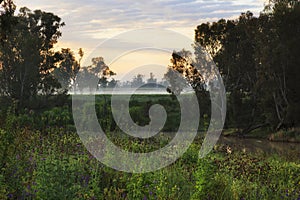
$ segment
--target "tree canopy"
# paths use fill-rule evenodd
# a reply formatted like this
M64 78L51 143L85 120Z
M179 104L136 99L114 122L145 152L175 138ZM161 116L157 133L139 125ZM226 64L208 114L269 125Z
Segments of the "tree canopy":
M229 108L227 120L227 125L233 127L238 127L243 134L261 126L269 126L276 130L285 127L292 127L300 123L299 108L300 110L300 92L299 73L300 59L298 55L300 50L300 2L296 0L273 0L257 18L250 12L242 13L237 20L228 20L222 19L216 22L210 23L204 23L198 26L195 32L195 40L197 44L202 46L212 55L215 62L223 77L228 95Z
M18 100L21 106L25 101L39 94L49 94L54 93L59 86L59 84L51 72L55 69L55 66L59 59L53 49L54 44L56 44L58 39L61 35L60 29L64 24L59 17L51 13L44 12L40 10L31 11L27 8L21 8L18 15L14 15L15 7L11 1L4 1L4 13L1 14L1 29L0 60L1 64L0 77L0 88L1 95L5 95L17 100ZM15 23L13 26L8 25L11 20Z

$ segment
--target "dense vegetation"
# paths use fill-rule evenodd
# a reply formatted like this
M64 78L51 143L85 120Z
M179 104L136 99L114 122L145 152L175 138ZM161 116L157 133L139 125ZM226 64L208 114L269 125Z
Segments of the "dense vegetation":
M295 152L291 159L275 156L236 151L224 146L217 145L209 156L203 159L197 158L204 134L210 120L210 99L201 75L188 61L191 53L185 51L172 53L168 74L176 69L191 84L200 100L201 120L199 124L199 135L186 154L171 166L155 172L144 174L133 174L115 171L101 164L86 150L76 133L73 120L71 101L67 93L70 88L82 90L91 86L85 79L98 80L101 87L113 87L117 82L112 78L115 74L105 63L102 57L93 58L90 66L81 66L81 60L84 55L82 48L78 50L79 61L71 49L53 50L61 35L60 28L65 25L57 15L38 10L32 11L23 7L16 15L16 7L12 0L0 0L2 7L0 17L0 165L0 199L184 199L300 199L300 169L299 152ZM300 111L300 59L298 55L300 44L300 2L296 0L273 0L257 18L251 12L243 13L237 20L228 20L222 19L217 22L200 24L195 31L195 47L196 63L200 58L197 52L200 44L210 53L224 80L227 92L228 110L225 129L245 135L259 129L258 136L262 133L274 133L271 137L281 137L288 133L290 137L299 139ZM96 96L96 109L99 122L114 143L125 149L136 152L147 152L165 146L170 140L166 133L149 140L129 138L119 130L111 114L109 95ZM149 108L155 104L162 104L168 113L168 118L162 133L177 131L180 120L180 108L174 95L132 95L130 103L130 113L133 121L142 126L149 123ZM142 82L138 74L134 83ZM82 76L76 76L80 70Z
M143 174L134 174L118 172L103 165L87 152L76 133L67 131L63 128L56 128L52 127L47 128L49 135L44 131L33 131L25 129L12 133L1 129L1 152L5 152L2 156L2 167L0 179L0 199L7 199L103 199L238 199L300 199L300 163L273 156L267 158L263 155L256 155L238 152L230 153L220 146L215 148L214 153L204 159L199 160L198 155L201 139L197 140L184 155L174 164L164 169L155 172ZM125 137L121 138L111 135L110 137L121 146L133 151L143 152L147 151L145 143L137 140L132 141ZM151 148L157 148L161 145L167 145L168 139L162 136L151 143Z
M223 77L228 95L228 110L227 126L238 128L243 133L247 133L254 129L261 127L268 127L274 130L299 126L300 122L300 84L299 80L300 72L299 68L300 64L299 54L300 40L300 20L300 4L298 0L274 0L257 18L250 12L244 13L236 20L226 20L222 19L217 22L202 24L197 27L195 39L200 45L204 46L207 51L211 53Z

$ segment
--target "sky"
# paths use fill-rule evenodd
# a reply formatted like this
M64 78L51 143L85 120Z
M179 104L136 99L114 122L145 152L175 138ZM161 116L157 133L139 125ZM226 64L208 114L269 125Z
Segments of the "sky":
M122 45L131 46L128 42L124 42L126 32L137 29L150 28L171 30L181 34L188 38L192 41L194 37L194 31L196 27L202 23L215 21L221 18L233 19L240 15L241 12L251 11L257 16L264 7L264 0L83 0L15 0L18 9L25 6L32 10L40 9L44 11L51 12L59 16L66 25L61 29L62 35L56 48L71 48L76 54L79 48L83 48L87 64L92 54L96 55L97 49L102 48L101 44L111 38L110 47L99 51L106 55L97 55L103 56L107 64L117 72L117 79L121 79L129 71L142 65L148 65L153 58L159 60L154 64L159 64L163 66L167 66L170 59L170 55L161 52L145 51L130 53L125 56L121 56L124 51L120 50ZM118 55L119 61L111 63L117 59L110 57ZM156 72L159 79L163 72ZM149 69L145 74L149 74L152 69ZM140 44L136 47L143 47L144 44ZM117 37L121 33L125 35ZM133 47L125 49L135 49ZM150 61L142 64L146 60ZM157 67L152 70L157 70Z

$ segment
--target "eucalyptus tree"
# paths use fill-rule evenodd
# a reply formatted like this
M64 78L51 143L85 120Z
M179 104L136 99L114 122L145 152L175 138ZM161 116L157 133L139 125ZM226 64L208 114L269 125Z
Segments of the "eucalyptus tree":
M11 16L16 22L9 32L5 32L1 37L2 42L0 48L0 57L1 67L0 72L1 76L0 85L2 95L8 96L18 101L21 106L23 105L25 101L39 94L46 95L53 94L60 85L53 75L52 71L55 69L55 65L59 60L53 48L61 34L59 30L64 24L59 17L51 13L44 12L40 10L32 11L25 7L20 9L19 14L15 15L13 10ZM1 18L7 11L1 14ZM5 24L1 23L1 27Z

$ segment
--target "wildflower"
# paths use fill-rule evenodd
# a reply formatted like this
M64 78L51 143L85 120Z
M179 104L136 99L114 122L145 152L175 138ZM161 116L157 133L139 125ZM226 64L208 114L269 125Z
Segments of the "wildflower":
M229 146L227 146L226 149L227 154L231 154L232 152L232 148Z

